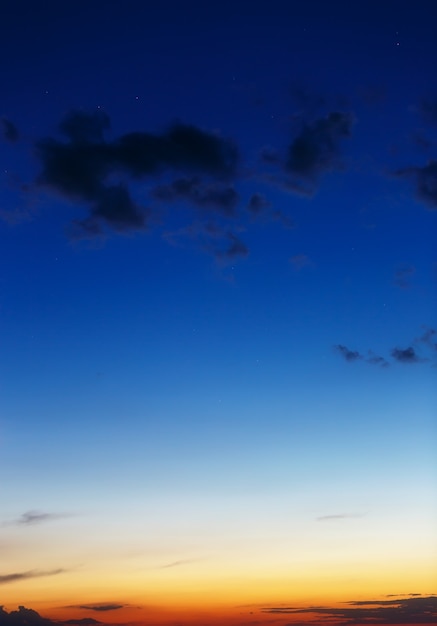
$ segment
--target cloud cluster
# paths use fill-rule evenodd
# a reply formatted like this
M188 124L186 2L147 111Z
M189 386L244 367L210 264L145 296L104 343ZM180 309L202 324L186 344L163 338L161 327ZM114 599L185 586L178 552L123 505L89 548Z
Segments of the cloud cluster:
M434 624L437 618L437 596L417 597L411 597L386 600L375 600L346 602L348 606L342 607L310 606L301 608L289 606L266 607L261 610L265 613L294 615L305 614L314 615L317 620L308 622L320 624L320 620L336 619L337 623L347 625L370 624L384 624L388 625L395 624Z
M69 626L94 626L102 623L101 622L92 618L72 619L60 622L44 618L35 611L19 605L18 610L8 612L0 605L0 626L59 626L61 623Z
M2 606L0 606L0 626L51 626L56 623L51 620L42 617L34 610L26 608L23 606L19 606L17 611L6 612Z
M431 360L426 356L421 356L420 351L421 347L430 352L434 357L437 350L437 331L432 328L425 328L421 336L416 339L411 343L415 345L410 345L405 348L395 347L391 350L390 355L394 362L405 364L413 364L425 362ZM359 352L341 344L334 345L334 350L348 362L363 361L370 364L383 367L387 367L391 364L383 357L374 353L369 349L367 356Z
M100 233L104 224L119 232L144 229L147 225L148 211L133 200L128 184L134 181L165 173L177 172L207 176L217 183L226 180L235 175L238 162L238 150L233 142L193 126L177 122L160 134L136 131L121 136L111 141L105 140L105 132L110 128L110 120L106 113L100 110L92 113L77 111L69 113L60 124L59 129L67 141L49 138L38 141L36 147L42 168L37 180L39 186L52 190L73 201L84 203L89 208L89 217L75 223L87 235L93 236ZM198 178L187 179L185 185L177 183L167 189L167 196L180 194L201 205L214 204L223 208L228 207L237 200L232 189L218 186L201 187Z

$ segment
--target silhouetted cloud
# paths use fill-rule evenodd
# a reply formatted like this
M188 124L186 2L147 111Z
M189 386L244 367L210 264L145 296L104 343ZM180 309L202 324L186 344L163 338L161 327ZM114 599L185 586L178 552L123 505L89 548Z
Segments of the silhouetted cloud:
M391 356L397 361L403 363L407 363L409 364L421 362L422 360L417 354L412 346L404 349L398 348L394 348L391 352Z
M351 136L353 117L350 113L345 113L334 111L310 124L305 124L299 135L295 138L289 146L285 166L286 171L294 177L314 185L321 175L338 168L339 164L338 158L341 140Z
M59 626L63 624L73 626L92 626L100 624L102 623L92 618L72 619L64 621L54 621L40 616L36 611L19 605L18 610L7 612L0 605L0 626Z
M397 170L394 175L399 178L405 178L411 180L415 183L415 187L416 197L426 205L431 210L437 210L437 161L431 159L426 166L420 167L410 167Z
M363 358L361 354L357 351L353 350L351 350L345 346L340 344L338 344L334 346L334 348L345 360L349 362L353 362L359 360Z
M152 195L157 199L162 201L173 202L179 200L185 200L199 207L214 209L228 216L234 215L235 210L239 197L233 186L216 183L202 183L198 177L192 178L183 178L177 179L169 185L162 185L156 188L152 191Z
M82 604L69 606L68 608L72 608L84 610L89 610L97 612L104 612L118 610L123 608L127 605L118 603L92 603L90 604Z
M309 614L314 615L316 619L308 622L319 624L321 619L325 621L330 618L338 620L342 624L348 625L365 624L434 624L437 617L437 596L428 596L426 597L413 597L384 600L352 601L344 604L350 605L345 607L311 606L301 608L290 606L268 607L261 609L263 613L284 614Z
M65 569L56 569L54 570L31 570L23 572L18 572L7 574L0 575L0 585L23 581L24 580L35 578L53 576L67 572Z
M142 132L132 132L110 141L105 140L104 135L110 124L109 116L100 111L89 113L75 111L68 114L58 128L68 141L49 138L39 140L36 145L37 154L42 164L42 169L37 179L37 185L57 192L71 200L86 204L90 211L90 216L74 224L79 237L81 229L86 236L100 235L102 223L119 232L145 229L147 225L148 211L137 205L132 198L127 183L168 171L192 172L210 176L214 179L209 185L202 188L185 190L187 199L199 205L213 205L227 211L233 207L238 198L235 189L218 184L223 180L235 175L238 159L238 150L233 142L193 126L177 122L161 134ZM123 181L113 184L114 177L121 177ZM170 189L175 195L178 191L177 186Z
M408 289L411 285L411 279L415 273L415 266L404 266L396 269L394 281L395 285L403 289Z
M18 610L8 612L4 610L2 606L0 606L0 626L51 626L57 623L42 617L35 611L19 605Z
M391 351L391 355L394 359L400 363L419 363L424 360L420 358L413 347L409 346L408 348L395 348Z
M103 623L98 621L100 620L94 619L91 617L83 617L80 619L68 619L61 623L66 624L71 624L71 626L93 626L93 624L99 624Z
M19 133L17 127L8 119L3 116L0 120L0 124L2 128L2 132L4 139L12 143L16 142L19 138Z

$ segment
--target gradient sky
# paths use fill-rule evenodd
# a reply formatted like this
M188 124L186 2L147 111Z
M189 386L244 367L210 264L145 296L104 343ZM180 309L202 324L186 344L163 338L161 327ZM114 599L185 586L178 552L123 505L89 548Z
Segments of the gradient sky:
M437 6L433 0L267 1L3 0L0 28L0 251L0 585L0 626L124 624L377 624L431 624L437 617L436 385L437 347L436 293L437 125Z

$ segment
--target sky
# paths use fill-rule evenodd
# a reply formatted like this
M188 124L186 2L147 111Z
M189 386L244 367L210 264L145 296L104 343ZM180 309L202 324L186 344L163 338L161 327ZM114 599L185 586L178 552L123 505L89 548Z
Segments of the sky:
M437 6L432 0L326 1L64 0L3 0L0 33L0 535L0 626L182 626L432 624L437 618L436 462L437 270L436 236L437 200Z

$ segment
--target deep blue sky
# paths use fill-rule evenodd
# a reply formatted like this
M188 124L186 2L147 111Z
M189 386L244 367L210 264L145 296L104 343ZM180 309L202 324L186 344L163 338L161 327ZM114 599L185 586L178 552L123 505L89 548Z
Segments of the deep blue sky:
M234 495L251 500L240 524L247 529L271 500L294 499L299 516L358 515L370 520L372 539L380 522L379 547L401 513L405 488L428 538L436 510L430 495L435 484L435 439L437 339L436 304L437 112L435 2L329 2L113 2L87 2L4 2L0 33L1 327L0 474L4 520L16 519L27 510L92 518L101 509L128 514L142 498L162 501L164 512L182 498L211 511L231 509ZM30 549L18 548L3 567L15 570L48 569ZM406 557L429 558L411 539L412 522L405 522L400 538ZM385 511L387 493L393 494L393 512ZM393 593L388 581L381 593Z

